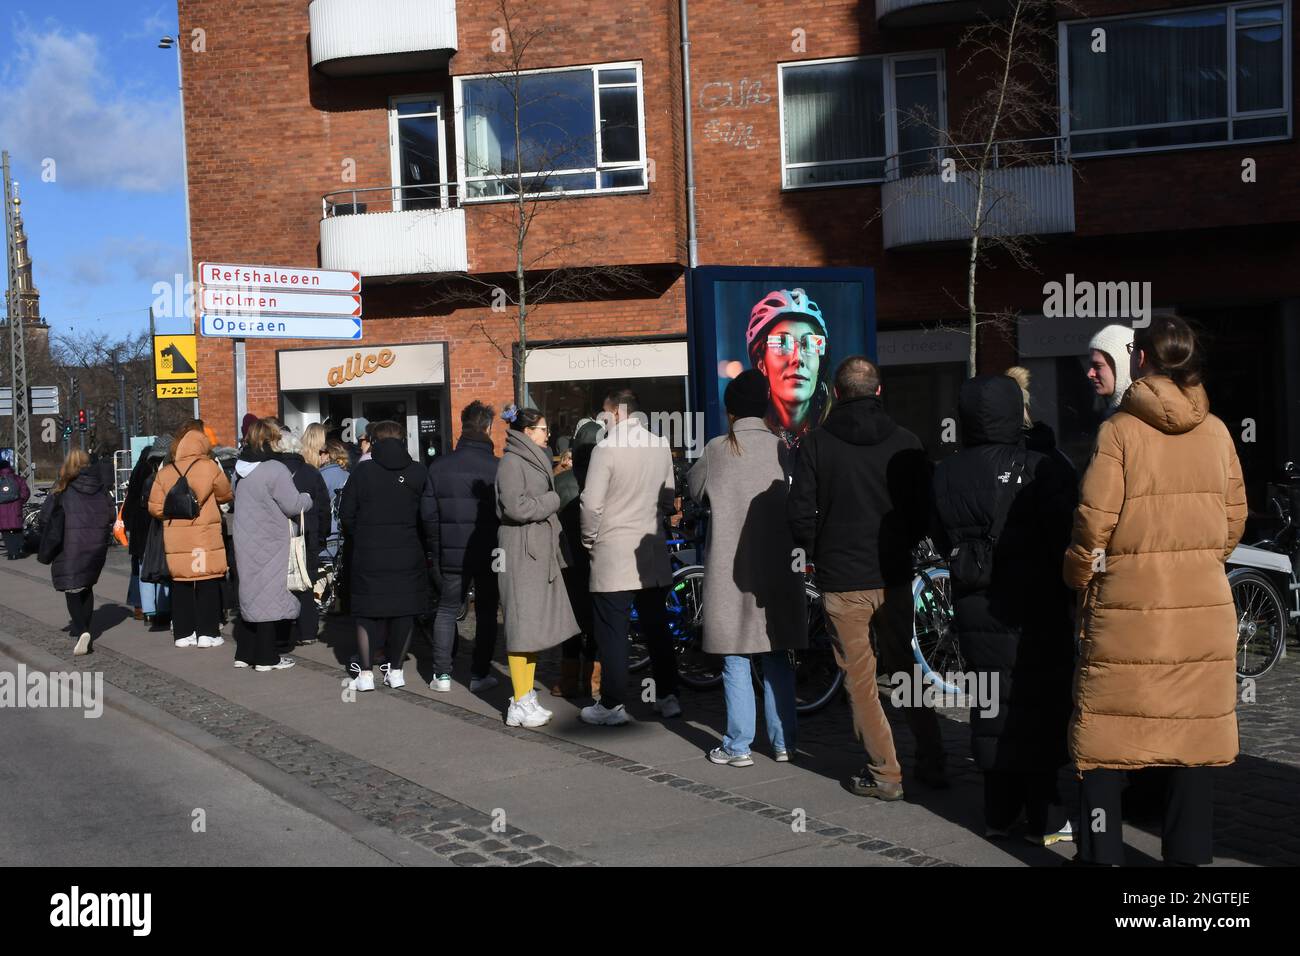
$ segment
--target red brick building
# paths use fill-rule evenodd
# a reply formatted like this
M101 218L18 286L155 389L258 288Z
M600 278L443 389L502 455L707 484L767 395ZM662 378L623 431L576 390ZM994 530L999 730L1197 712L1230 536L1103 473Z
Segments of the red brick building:
M421 455L447 447L461 406L474 397L505 403L513 392L514 310L489 293L515 289L511 88L537 130L517 149L551 197L537 204L526 246L531 285L542 290L553 269L605 266L624 285L610 291L597 276L537 306L530 319L529 391L560 432L591 410L607 383L633 378L654 406L687 409L698 399L687 356L692 209L697 266L868 267L874 270L878 344L891 411L933 443L953 407L967 349L962 334L932 330L964 322L967 251L926 181L940 182L943 136L905 120L920 109L942 128L962 117L986 85L987 63L969 64L960 42L980 0L835 0L815 5L773 0L688 0L691 129L686 133L681 10L677 0L632 0L605 7L517 0L512 19L492 0L179 0L182 35L203 39L183 55L194 260L356 270L363 274L364 337L360 343L201 338L201 413L228 439L246 410L300 421L405 415ZM1013 215L1001 229L1032 237L1030 269L994 254L980 275L980 309L1019 315L1016 327L980 336L980 368L993 371L1019 360L1034 370L1036 410L1077 444L1091 427L1079 358L1097 320L1043 317L1045 282L1150 283L1150 307L1176 309L1202 322L1210 345L1212 404L1239 436L1242 458L1255 484L1300 448L1300 169L1293 127L1295 30L1291 0L1210 5L1148 0L1088 0L1053 22L1059 118L1035 134L1033 147L1007 145L997 175ZM376 377L331 387L327 371L357 351L419 344ZM509 65L510 83L481 77Z

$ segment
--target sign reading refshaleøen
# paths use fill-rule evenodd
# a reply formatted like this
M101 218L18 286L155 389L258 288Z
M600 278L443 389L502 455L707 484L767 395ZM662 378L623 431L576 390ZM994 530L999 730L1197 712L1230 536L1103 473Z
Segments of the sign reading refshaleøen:
M203 262L199 264L200 286L198 294L201 317L198 331L205 336L236 338L326 339L358 340L362 338L360 276L358 272L287 267L214 263Z

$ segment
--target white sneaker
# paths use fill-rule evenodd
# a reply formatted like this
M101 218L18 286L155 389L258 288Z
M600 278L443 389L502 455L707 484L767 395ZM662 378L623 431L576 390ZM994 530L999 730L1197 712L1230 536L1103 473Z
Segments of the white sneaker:
M668 695L661 699L655 701L653 705L653 710L665 718L673 718L681 716L682 709L676 695Z
M553 712L541 706L536 690L534 688L520 703L539 713L545 716L548 720L553 717Z
M254 669L258 672L268 672L274 670L291 668L297 663L294 659L286 657L280 657L279 661L275 664L271 665L256 665Z
M381 666L381 670L383 673L383 683L387 686L394 689L400 688L405 685L405 680L403 670L399 668L394 669L391 664L387 663Z
M581 720L587 724L610 726L619 726L628 723L630 719L623 705L619 705L613 709L609 709L598 702L581 710L579 715Z
M549 715L530 705L527 696L523 700L516 700L512 698L506 712L506 725L512 727L536 728L545 725L549 720Z
M201 636L197 637L197 647L204 648L210 648L222 646L224 643L224 638L219 635L210 637L208 636Z
M247 668L251 665L241 660L235 660L233 664L234 668Z
M81 634L74 648L74 656L82 656L87 655L90 651L91 634L86 632Z
M362 670L359 664L354 662L351 666L352 672L357 675L352 680L349 685L352 690L357 691L373 691L375 687L374 677L372 669Z
M192 635L174 640L175 647L186 647L197 646L198 642L196 635L192 633Z
M429 682L430 689L439 692L450 692L452 688L452 680L450 674L436 674Z
M471 693L478 693L490 690L498 686L499 682L495 675L489 674L487 676L480 678L471 677L470 686Z

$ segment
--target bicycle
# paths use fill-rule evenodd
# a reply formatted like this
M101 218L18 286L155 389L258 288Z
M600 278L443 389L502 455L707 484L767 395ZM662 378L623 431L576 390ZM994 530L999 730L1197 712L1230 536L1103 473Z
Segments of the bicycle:
M936 551L931 540L926 537L914 552L914 576L912 584L913 630L911 645L914 657L921 670L922 678L934 684L946 694L963 694L963 689L947 680L949 676L965 674L966 666L953 624L954 608L951 576L942 556Z

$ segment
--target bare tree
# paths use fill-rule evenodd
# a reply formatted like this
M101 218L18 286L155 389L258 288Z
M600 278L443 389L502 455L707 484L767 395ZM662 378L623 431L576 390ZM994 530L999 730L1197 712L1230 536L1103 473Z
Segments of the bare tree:
M1017 268L1034 269L1030 250L1035 241L1026 224L1030 218L1025 197L1016 187L1015 168L1054 163L1069 166L1068 152L1057 137L1055 14L1072 6L1051 0L1008 0L999 15L986 15L965 30L957 48L963 60L957 72L971 79L978 92L954 121L945 126L923 109L906 110L899 115L899 127L922 127L936 144L922 156L897 157L887 175L895 177L890 202L899 203L918 196L945 210L967 250L964 297L953 300L965 314L965 331L969 334L968 377L976 376L980 329L989 328L1008 337L1015 332L1016 312L982 310L977 303L981 268L992 268L993 253L1000 251Z
M502 356L512 362L515 401L523 406L527 392L526 362L531 333L538 331L538 308L548 303L597 300L638 290L649 291L654 286L641 269L601 263L618 237L601 231L591 221L575 222L565 200L566 189L584 189L588 173L576 174L565 170L595 167L596 135L575 133L561 122L561 112L577 100L558 86L529 79L534 49L544 44L560 27L548 25L527 0L497 0L498 29L494 31L490 71L485 78L500 92L497 110L478 113L480 120L494 114L507 132L503 169L490 168L487 156L472 161L464 142L468 176L491 177L474 181L479 197L500 196L500 201L482 204L477 215L512 238L514 271L508 275L437 273L431 302L482 305L497 313L513 312L513 327L506 336L481 318L471 328L485 337ZM546 228L535 230L543 216Z

